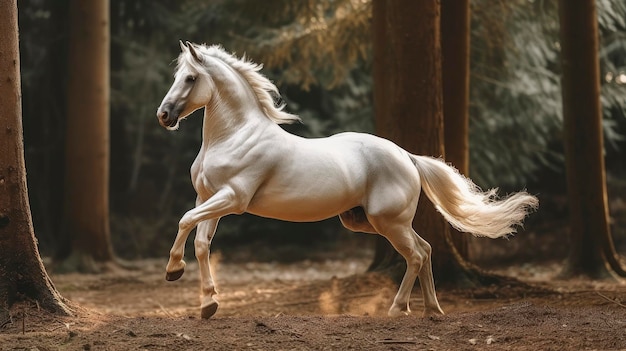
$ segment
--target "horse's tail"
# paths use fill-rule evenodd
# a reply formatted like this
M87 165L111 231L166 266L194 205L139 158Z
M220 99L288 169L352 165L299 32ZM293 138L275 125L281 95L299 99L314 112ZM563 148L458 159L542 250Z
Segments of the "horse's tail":
M469 179L460 174L456 169L448 165L442 160L425 156L410 155L418 171L423 188L427 196L448 222L459 231L471 233L477 236L484 236L495 238L516 232L515 225L521 225L523 220L530 211L538 208L538 199L524 191L512 194L505 198L500 200L496 198L497 188L484 192Z

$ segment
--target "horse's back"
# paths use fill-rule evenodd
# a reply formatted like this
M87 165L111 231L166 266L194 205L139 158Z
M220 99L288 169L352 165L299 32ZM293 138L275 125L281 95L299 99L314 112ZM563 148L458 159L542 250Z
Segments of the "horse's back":
M411 174L415 173L415 169L407 151L403 149L396 144L384 138L370 134L364 133L346 132L337 134L329 138L341 141L340 145L346 149L344 155L346 158L358 156L363 167L366 167L368 171L376 170L387 178L386 172L397 173L404 170L410 172Z
M389 193L403 192L408 195L412 192L405 188L414 186L417 173L406 152L388 140L368 134L348 132L335 135L327 138L307 139L293 136L283 140L279 148L283 151L272 172L272 176L265 179L250 205L250 212L261 216L279 218L294 221L308 221L317 220L333 216L357 206L366 206L371 197L388 197Z

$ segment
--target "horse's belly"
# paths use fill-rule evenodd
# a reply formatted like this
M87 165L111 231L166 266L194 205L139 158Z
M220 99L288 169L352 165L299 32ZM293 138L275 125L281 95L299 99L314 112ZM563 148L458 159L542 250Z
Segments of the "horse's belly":
M309 196L301 196L298 194L286 194L282 195L274 194L268 196L258 193L248 207L247 212L264 217L296 222L311 222L323 220L337 215L349 209L359 205L357 201L343 194L323 194L323 191L316 194L309 194Z

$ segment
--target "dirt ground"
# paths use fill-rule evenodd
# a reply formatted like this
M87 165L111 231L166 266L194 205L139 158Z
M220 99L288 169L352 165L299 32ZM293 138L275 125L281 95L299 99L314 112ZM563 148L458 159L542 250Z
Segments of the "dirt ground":
M303 261L288 264L270 263L220 263L218 255L214 255L215 276L218 281L220 308L212 320L199 319L197 266L191 261L183 278L175 283L164 281L164 260L136 261L137 269L96 275L66 274L51 277L64 296L80 306L73 317L50 316L38 310L36 305L22 305L12 309L12 320L0 327L0 350L333 350L626 350L626 286L607 282L565 281L555 280L559 265L526 266L506 268L497 273L512 275L532 284L534 288L495 287L454 291L439 289L437 293L446 316L420 318L421 298L418 288L414 292L411 303L415 315L399 318L387 318L386 313L396 289L391 282L376 274L362 274L371 259L364 257Z

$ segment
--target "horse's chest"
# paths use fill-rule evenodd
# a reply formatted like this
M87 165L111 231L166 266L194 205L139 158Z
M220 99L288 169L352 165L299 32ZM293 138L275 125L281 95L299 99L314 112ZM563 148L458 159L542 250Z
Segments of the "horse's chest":
M209 197L229 182L241 172L241 166L237 159L232 157L224 157L220 155L210 154L206 154L201 157L199 156L193 164L191 170L192 183L197 193L203 197Z
M216 192L224 182L225 177L223 176L229 171L229 167L226 165L218 165L212 164L214 165L208 166L199 165L198 167L192 168L192 183L194 187L199 194L205 194L210 195Z

